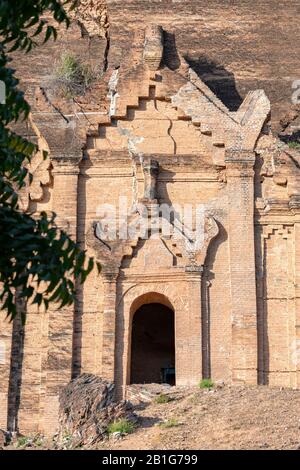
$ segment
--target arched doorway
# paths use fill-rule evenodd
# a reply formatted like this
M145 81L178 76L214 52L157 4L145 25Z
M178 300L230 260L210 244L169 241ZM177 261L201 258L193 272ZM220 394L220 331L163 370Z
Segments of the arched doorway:
M132 322L131 347L131 369L130 383L168 383L175 386L175 338L174 311L169 307L160 303L146 303L138 308L134 314Z

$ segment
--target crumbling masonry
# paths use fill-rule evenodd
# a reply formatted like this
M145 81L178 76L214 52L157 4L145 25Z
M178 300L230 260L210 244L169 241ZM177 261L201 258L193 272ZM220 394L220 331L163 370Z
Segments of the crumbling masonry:
M33 185L21 195L24 209L54 211L58 214L59 222L103 267L101 275L93 272L83 287L79 285L75 306L42 313L29 306L25 330L17 322L10 324L1 316L0 345L0 428L17 428L24 433L31 432L54 433L58 424L58 398L60 389L73 377L86 371L115 382L118 397L126 397L126 386L139 376L141 381L166 380L181 385L196 385L204 376L234 384L260 384L300 388L300 189L299 154L278 141L269 130L270 104L263 90L249 92L238 110L231 113L180 56L169 55L164 42L165 35L161 27L152 24L142 33L119 69L109 70L108 111L97 112L96 105L87 112L61 113L53 106L44 89L37 88L32 116L32 128L41 148L49 150L49 158L44 162L38 154L32 164ZM205 208L203 244L193 250L187 250L183 240L164 237L158 229L156 236L144 240L137 229L135 237L106 241L101 238L99 207L105 204L119 205L119 197L126 197L131 210L123 221L132 226L138 216L138 204L143 203L147 209L146 217L151 220L153 208L158 204L200 204Z

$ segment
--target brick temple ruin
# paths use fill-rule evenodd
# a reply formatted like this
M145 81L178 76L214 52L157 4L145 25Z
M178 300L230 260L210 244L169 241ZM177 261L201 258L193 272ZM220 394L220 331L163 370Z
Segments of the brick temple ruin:
M270 103L263 90L250 91L237 111L230 111L210 90L182 57L167 50L161 26L152 25L142 31L120 67L110 72L108 91L109 110L100 113L91 105L89 111L63 115L52 106L43 89L37 87L31 119L32 131L42 149L48 150L49 158L44 162L38 153L32 163L33 183L22 195L24 209L36 212L43 210L57 212L59 223L93 256L102 264L101 276L94 271L83 286L78 286L75 305L58 311L53 306L46 314L28 306L26 327L22 328L16 319L12 325L1 316L0 349L0 427L29 432L55 433L58 423L59 390L80 373L91 373L115 382L118 397L126 397L126 385L133 383L162 382L179 385L197 385L205 376L231 384L256 384L300 388L300 194L300 155L277 139L270 131ZM118 227L133 226L141 215L138 209L140 203L146 207L146 219L151 224L158 205L200 205L205 208L202 243L189 250L183 238L163 235L158 227L152 237L142 237L137 228L134 236L104 241L101 237L101 215L98 208L107 203L118 208L120 198L127 198L130 212L119 212Z

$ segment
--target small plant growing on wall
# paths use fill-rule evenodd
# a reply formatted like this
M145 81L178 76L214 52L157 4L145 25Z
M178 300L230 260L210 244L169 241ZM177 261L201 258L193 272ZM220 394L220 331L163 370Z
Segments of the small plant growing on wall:
M164 429L175 427L177 427L181 425L181 424L177 419L173 418L171 418L159 424L160 427Z
M210 389L214 387L214 383L213 382L210 378L206 378L206 379L201 380L200 384L199 382L199 387L202 389Z
M161 394L156 397L155 396L154 402L157 404L163 404L167 403L171 401L171 399L168 395L162 394Z
M133 432L135 428L135 425L131 422L126 419L121 419L119 420L109 424L108 429L107 429L109 434L119 433L122 434L128 434Z
M61 97L69 99L78 96L83 96L95 81L101 77L101 73L98 67L93 67L90 63L85 63L78 57L68 52L64 52L56 63L51 81L53 86L54 92Z
M300 150L300 142L296 141L289 141L288 143L288 147L293 149Z
M16 446L17 448L22 447L26 447L29 442L31 441L30 437L24 436L20 436L17 441Z

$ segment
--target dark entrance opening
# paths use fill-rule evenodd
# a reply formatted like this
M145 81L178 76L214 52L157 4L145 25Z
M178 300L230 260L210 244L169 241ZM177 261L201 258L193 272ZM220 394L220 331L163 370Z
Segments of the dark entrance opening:
M131 383L168 383L175 386L175 341L174 312L166 306L158 303L150 303L142 306L136 311L133 318L132 327L131 360Z

